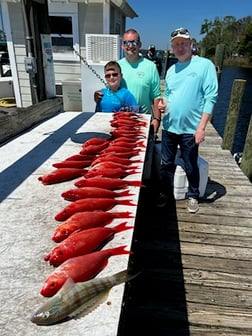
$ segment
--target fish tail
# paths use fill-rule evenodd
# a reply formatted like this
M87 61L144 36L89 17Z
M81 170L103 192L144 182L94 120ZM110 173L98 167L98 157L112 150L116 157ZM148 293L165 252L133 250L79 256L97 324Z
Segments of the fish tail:
M132 213L131 213L127 211L128 212L113 212L113 217L116 218L133 218L136 216L132 216Z
M131 194L129 190L125 190L117 193L119 197L128 196L132 196L133 195L132 192Z
M128 246L126 245L123 246L121 246L110 249L111 255L116 255L127 254L131 254L134 252L127 250L124 249Z
M121 223L114 227L113 230L116 232L114 233L119 233L119 232L127 230L132 228L135 226L127 226L127 222L122 222L124 223Z
M130 169L135 170L140 167L136 166L130 166Z
M141 124L141 126L146 127L147 127L147 122L142 121Z
M143 161L138 159L136 160L131 160L132 163L143 163Z
M146 147L145 143L142 139L141 141L137 142L137 146L144 147Z
M138 187L142 187L143 186L141 181L139 181L127 180L128 185Z
M136 204L131 202L130 200L122 200L118 201L118 204L125 205L136 206Z
M134 174L138 173L136 169L131 169L127 171L129 175L130 174Z

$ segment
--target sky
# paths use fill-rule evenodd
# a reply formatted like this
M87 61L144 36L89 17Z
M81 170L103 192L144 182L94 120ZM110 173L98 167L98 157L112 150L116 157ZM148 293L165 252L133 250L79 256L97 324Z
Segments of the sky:
M212 22L217 16L222 20L226 16L234 16L236 20L249 16L252 16L252 0L212 0L208 1L196 0L177 0L173 1L167 0L155 0L151 2L148 2L144 0L126 0L133 10L138 14L138 18L131 19L127 17L126 24L126 29L132 28L136 29L140 34L142 42L142 48L147 49L150 44L154 44L157 49L170 49L170 44L169 37L171 32L177 28L184 27L188 29L192 35L198 42L203 39L204 35L200 35L201 25L204 24L205 19Z

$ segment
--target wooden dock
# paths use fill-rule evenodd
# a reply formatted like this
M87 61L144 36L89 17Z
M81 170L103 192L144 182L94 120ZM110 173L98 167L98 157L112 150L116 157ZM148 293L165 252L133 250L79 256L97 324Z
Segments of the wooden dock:
M121 319L118 336L140 335L173 336L179 335L188 336L252 336L252 185L239 168L229 151L221 149L221 139L211 124L208 125L206 141L200 146L200 156L209 162L209 177L205 198L201 200L199 213L193 214L188 213L185 200L177 201L162 209L155 207L155 184L142 188L137 216L132 249L135 253L131 257L129 267L134 271L141 271L140 275L131 283L127 285L124 296L125 302L121 315Z

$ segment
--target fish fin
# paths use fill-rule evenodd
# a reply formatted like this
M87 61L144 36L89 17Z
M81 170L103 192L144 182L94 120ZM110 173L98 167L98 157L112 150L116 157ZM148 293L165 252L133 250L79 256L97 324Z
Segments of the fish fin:
M69 277L64 283L61 289L60 290L61 292L70 290L74 285L75 287L75 283L72 279L72 278Z
M110 291L110 289L104 291L97 295L93 298L79 307L73 312L70 315L69 313L69 317L77 319L83 317L87 315L96 309L100 305L105 302L107 298Z

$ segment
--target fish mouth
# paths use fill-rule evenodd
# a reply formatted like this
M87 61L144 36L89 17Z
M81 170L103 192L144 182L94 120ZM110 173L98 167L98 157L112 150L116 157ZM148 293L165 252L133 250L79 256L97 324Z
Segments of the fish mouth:
M72 320L73 318L69 316L66 317L61 320L57 321L51 321L51 322L47 319L46 318L44 319L40 317L38 313L35 313L31 316L30 321L33 323L40 326L50 326L64 323L70 321L68 320Z

